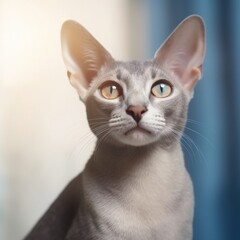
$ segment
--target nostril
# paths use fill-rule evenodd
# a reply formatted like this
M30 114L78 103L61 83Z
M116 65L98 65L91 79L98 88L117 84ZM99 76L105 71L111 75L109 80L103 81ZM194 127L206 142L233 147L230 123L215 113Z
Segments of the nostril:
M141 111L141 115L146 112L147 112L147 109L145 108Z
M127 114L133 116L134 114L135 113L131 110L127 109L126 112Z
M141 120L142 116L142 113L143 115L146 111L147 113L147 108L144 106L139 105L133 106L132 105L128 107L126 111L126 113L134 118L134 119L137 123Z

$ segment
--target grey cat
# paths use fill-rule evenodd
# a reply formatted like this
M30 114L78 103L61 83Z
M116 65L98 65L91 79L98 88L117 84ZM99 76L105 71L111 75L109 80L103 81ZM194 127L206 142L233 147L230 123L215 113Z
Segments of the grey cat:
M193 95L193 88L201 76L205 49L205 33L203 21L199 16L190 16L182 22L160 47L152 60L142 62L138 61L122 62L114 60L98 41L83 27L74 21L68 21L63 24L61 35L63 58L67 67L69 80L86 106L87 116L91 130L97 137L96 147L83 172L68 185L25 239L30 240L78 240L101 240L106 239L123 240L192 240L192 226L194 202L192 183L185 168L183 155L180 144L180 139L186 122L188 105Z

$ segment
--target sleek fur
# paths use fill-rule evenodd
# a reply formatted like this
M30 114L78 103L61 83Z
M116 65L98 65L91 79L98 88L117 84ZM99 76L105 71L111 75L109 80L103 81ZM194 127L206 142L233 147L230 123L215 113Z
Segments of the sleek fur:
M83 172L70 183L32 230L25 240L59 240L63 239L70 240L101 240L105 239L126 240L192 240L192 227L194 200L191 180L185 168L180 142L187 116L188 105L193 93L193 88L201 76L202 66L205 50L205 37L203 21L197 16L191 16L182 22L158 50L152 60L141 62L137 61L127 62L115 61L110 55L85 28L73 21L67 21L62 27L62 44L63 56L71 83L76 89L81 99L85 103L89 124L92 131L97 137L96 147ZM98 90L108 79L117 83L122 87L122 95L113 100L105 99ZM151 87L160 79L166 79L172 86L172 94L164 98L157 98L151 94ZM127 110L131 106L143 106L147 110L142 112L140 121L136 121Z

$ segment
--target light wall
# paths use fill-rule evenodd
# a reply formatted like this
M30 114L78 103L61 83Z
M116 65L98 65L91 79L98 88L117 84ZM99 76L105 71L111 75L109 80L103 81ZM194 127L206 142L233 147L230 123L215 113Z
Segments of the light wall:
M0 7L0 101L1 113L0 128L1 132L0 145L0 205L1 209L0 216L1 223L0 238L7 240L21 239L29 230L71 178L81 171L93 149L95 140L87 125L84 106L78 99L77 95L68 82L65 67L62 60L60 45L60 31L62 23L68 19L76 20L85 26L109 51L115 58L126 60L132 58L130 33L131 23L131 15L128 0L64 0L60 1L54 0L37 0L33 1L23 0L1 0ZM141 55L140 47L145 41L143 37L134 43L134 51Z

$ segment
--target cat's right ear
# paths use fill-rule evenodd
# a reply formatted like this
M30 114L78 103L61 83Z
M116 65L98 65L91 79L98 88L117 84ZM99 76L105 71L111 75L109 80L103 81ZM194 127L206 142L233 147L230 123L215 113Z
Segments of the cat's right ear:
M72 85L77 91L81 99L81 100L85 101L88 89L92 81L97 74L100 69L105 65L113 62L113 58L111 56L99 42L82 26L74 21L71 20L64 22L61 32L61 42L63 59L67 68L69 80Z

